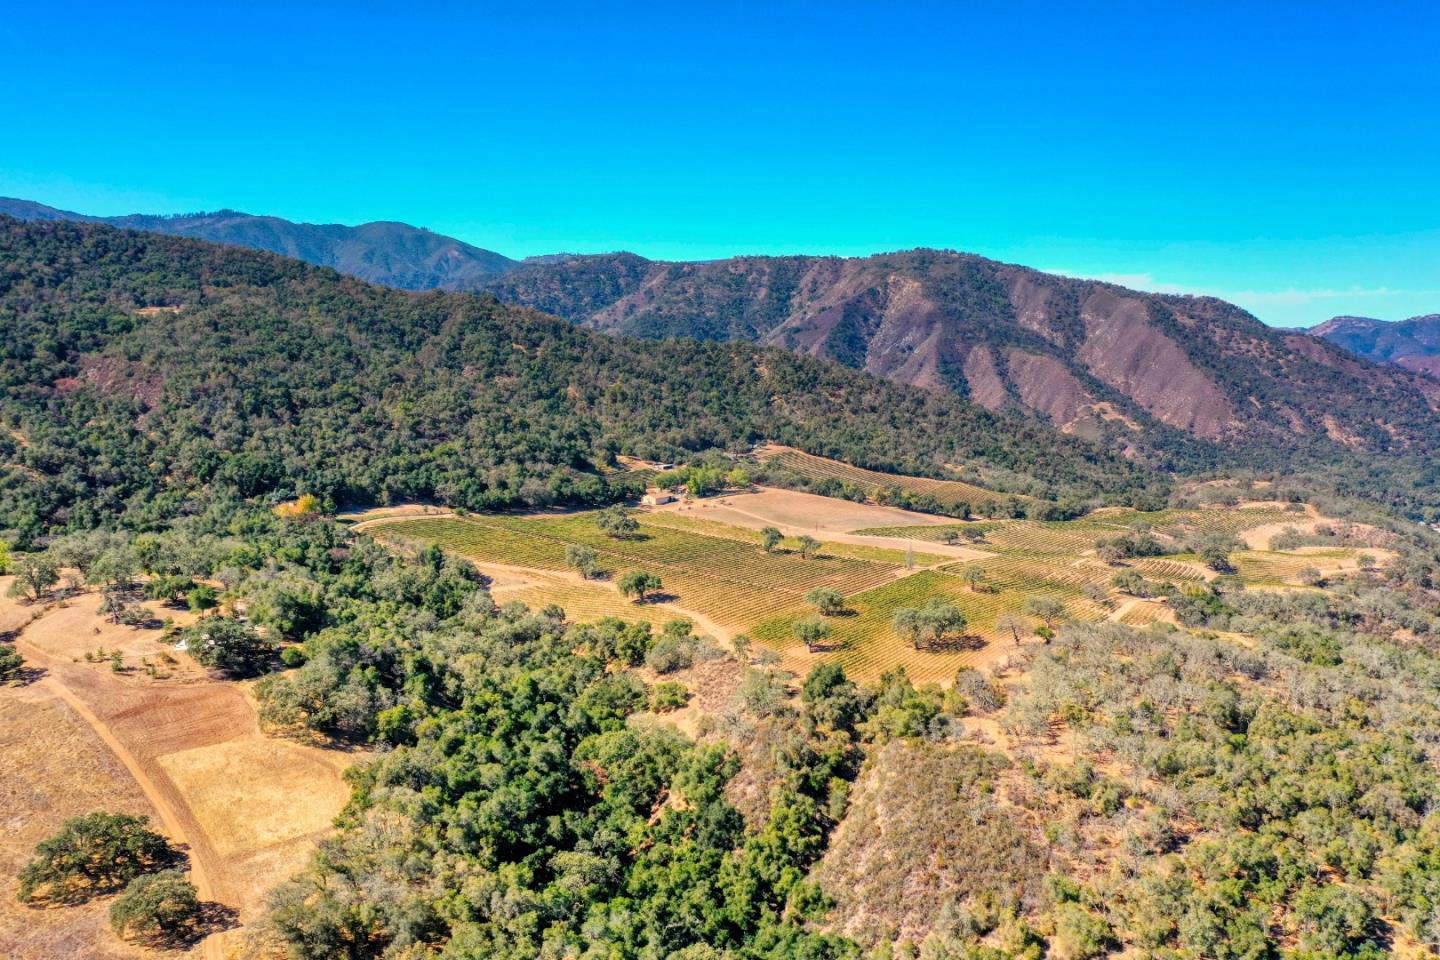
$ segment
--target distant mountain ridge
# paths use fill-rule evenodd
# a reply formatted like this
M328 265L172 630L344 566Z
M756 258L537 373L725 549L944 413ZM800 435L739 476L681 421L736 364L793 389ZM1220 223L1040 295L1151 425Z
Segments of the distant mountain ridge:
M484 282L502 301L531 306L597 329L644 338L686 337L760 342L834 360L890 379L958 392L991 410L1018 410L1125 451L1192 458L1218 446L1304 445L1329 440L1357 450L1408 445L1432 433L1440 386L1402 371L1374 366L1301 332L1272 329L1232 304L1213 298L1142 293L1101 282L1052 275L963 253L923 249L864 257L741 257L702 263L657 263L628 253L554 258L527 263Z
M991 411L1020 413L1124 454L1182 468L1202 466L1239 451L1261 459L1278 449L1309 451L1323 462L1334 444L1355 452L1429 449L1435 435L1440 383L1402 368L1369 363L1320 337L1267 327L1240 308L1215 298L1143 293L1106 283L1053 275L954 251L922 249L855 258L820 256L746 256L700 262L656 262L632 253L544 255L518 262L405 224L381 223L352 227L307 225L225 211L194 216L93 218L23 201L0 200L0 212L31 220L74 219L275 251L393 287L489 292L505 303L538 309L592 329L636 338L755 342L834 361L895 381L954 392Z
M1339 316L1309 329L1310 334L1336 344L1357 355L1378 363L1387 363L1440 378L1440 314L1427 314L1400 321L1386 321L1367 317Z
M510 270L516 262L506 257L421 228L397 222L381 221L353 226L297 223L275 217L257 216L230 210L175 216L132 215L115 217L93 217L14 198L0 198L0 213L22 220L87 222L198 239L278 253L384 285L410 290L443 289L472 289L487 277Z

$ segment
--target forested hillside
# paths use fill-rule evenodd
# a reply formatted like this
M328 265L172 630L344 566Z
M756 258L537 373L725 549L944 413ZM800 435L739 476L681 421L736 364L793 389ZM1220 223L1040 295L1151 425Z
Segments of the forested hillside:
M713 448L743 449L768 439L866 466L937 476L947 464L972 464L993 485L1040 496L1133 498L1155 483L1154 477L1080 440L937 393L895 384L833 364L744 344L632 341L589 332L565 322L476 295L396 292L273 255L95 225L0 220L0 383L2 390L0 527L32 536L52 527L86 528L123 513L155 521L180 512L197 489L217 484L242 496L312 493L333 504L431 498L472 509L567 502L605 502L632 491L637 481L609 468L617 452L671 459Z
M1429 361L1414 352L1398 366L1369 363L1317 336L1267 327L1238 307L1214 298L1142 293L1106 283L1060 276L953 251L923 249L858 258L804 256L743 257L701 262L656 262L628 253L541 256L518 262L405 224L311 225L226 211L177 217L94 218L21 200L0 199L0 211L28 220L98 222L275 251L401 289L487 290L506 303L531 307L595 329L637 338L752 342L832 360L900 383L950 391L988 410L1028 418L1163 470L1249 469L1321 471L1350 493L1382 493L1420 516L1432 502L1427 483L1413 484L1440 448L1440 384L1418 373Z

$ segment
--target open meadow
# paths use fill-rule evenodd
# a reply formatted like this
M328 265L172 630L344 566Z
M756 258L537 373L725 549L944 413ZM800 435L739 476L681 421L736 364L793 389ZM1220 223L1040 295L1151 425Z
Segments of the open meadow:
M1140 625L1173 618L1163 599L1131 596L1113 585L1117 574L1130 570L1146 579L1151 591L1203 584L1219 575L1181 545L1208 533L1234 537L1231 577L1251 588L1303 588L1302 577L1310 568L1328 575L1356 570L1362 549L1346 546L1300 546L1287 550L1268 549L1269 536L1295 524L1308 533L1316 526L1312 515L1272 504L1143 512L1111 508L1069 521L1008 520L957 522L898 509L789 491L764 488L637 511L638 529L628 537L612 537L600 528L596 511L522 515L419 516L412 510L390 517L373 513L364 527L382 540L434 543L471 559L491 580L497 601L560 606L574 619L614 616L657 623L685 615L721 640L742 633L779 654L784 667L802 675L821 659L837 659L858 679L871 679L902 665L915 682L948 683L961 667L986 665L1037 639L1035 629L1060 622L1110 619ZM893 628L897 611L922 607L934 599L953 605L965 616L965 631L936 645L915 646ZM824 617L830 635L808 649L796 636L797 626L817 615L805 593L827 587L844 596L843 609ZM1152 529L1166 546L1165 554L1106 561L1096 554L1098 542ZM618 578L635 569L657 574L664 585L648 602L634 603L615 590ZM585 580L566 563L567 548L580 544L596 552L600 575ZM762 548L760 529L771 525L786 535L770 553ZM801 536L812 536L823 544L811 557L800 554ZM1264 542L1242 536L1249 530L1267 532Z

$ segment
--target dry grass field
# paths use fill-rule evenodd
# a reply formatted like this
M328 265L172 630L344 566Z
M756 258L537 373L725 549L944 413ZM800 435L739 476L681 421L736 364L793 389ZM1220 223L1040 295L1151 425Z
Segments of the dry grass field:
M56 831L67 818L101 809L147 816L158 823L158 814L127 770L83 720L44 682L22 686L0 686L0 748L6 761L0 767L0 878L0 957L42 960L104 960L150 956L154 952L119 941L109 931L105 900L66 908L36 909L20 904L15 897L15 875L29 858L36 843Z
M7 598L0 601L0 624L21 624L15 646L39 677L25 687L0 688L0 707L24 722L6 723L3 734L19 743L3 773L8 814L16 825L7 836L5 855L11 878L36 841L78 813L116 809L150 812L155 826L184 848L201 897L237 911L238 928L205 939L195 950L208 958L220 958L259 916L267 890L298 868L350 795L341 773L356 757L269 738L258 729L253 704L244 685L210 679L183 654L175 654L159 628L130 628L109 623L98 613L99 596L84 594L37 610ZM33 910L13 903L13 890L0 897L0 931L17 931L24 939L0 950L5 957L134 956L137 951L119 943L102 923L106 902L60 910ZM75 940L68 955L42 936L50 917ZM150 605L157 620L185 615ZM121 652L121 669L115 670L109 655Z

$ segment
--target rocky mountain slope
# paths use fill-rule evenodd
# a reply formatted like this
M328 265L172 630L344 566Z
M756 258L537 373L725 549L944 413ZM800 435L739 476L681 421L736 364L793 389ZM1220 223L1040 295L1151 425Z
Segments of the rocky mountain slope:
M917 250L855 259L824 257L745 257L702 263L660 263L625 254L569 257L525 264L484 284L504 301L531 305L595 328L632 336L751 340L828 358L898 381L955 390L990 410L1014 409L1041 416L1065 431L1110 441L1123 449L1193 453L1200 446L1306 445L1321 439L1360 451L1424 444L1432 433L1437 387L1420 377L1358 361L1338 348L1300 333L1268 328L1239 308L1217 299L1141 293L1105 283L1061 277L961 253Z
M133 215L103 218L65 211L24 200L0 197L0 213L22 220L96 222L126 228L198 239L273 252L334 269L361 279L403 289L468 289L516 264L503 256L424 229L397 222L372 222L357 226L305 224L267 216L256 216L230 210L179 216Z
M1357 355L1378 363L1394 364L1406 369L1440 377L1440 314L1429 314L1394 322L1362 317L1339 316L1310 329L1310 334L1336 344Z
M1440 384L1406 370L1366 362L1321 338L1267 327L1239 308L1218 299L1141 293L1106 283L1057 276L952 251L918 250L865 257L741 257L705 262L659 262L627 253L533 257L520 263L404 224L379 223L353 227L304 225L224 211L190 217L122 217L105 223L272 250L398 288L488 291L506 303L532 307L594 329L633 337L755 342L827 359L895 381L956 392L989 410L1017 412L1120 452L1183 468L1217 462L1237 452L1265 463L1275 449L1308 451L1323 463L1335 447L1356 453L1429 450L1435 436ZM95 219L26 202L0 200L0 210L25 219Z

